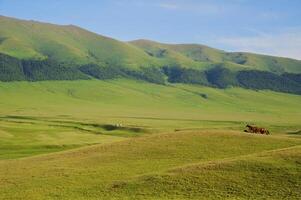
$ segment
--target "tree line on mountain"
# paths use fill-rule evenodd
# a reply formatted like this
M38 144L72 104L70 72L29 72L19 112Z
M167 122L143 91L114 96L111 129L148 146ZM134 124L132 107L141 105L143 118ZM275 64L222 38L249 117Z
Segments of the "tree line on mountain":
M89 79L89 76L72 67L68 67L49 59L43 60L20 60L0 53L0 81L31 81L54 80L68 80L85 79Z
M301 95L301 74L296 74L286 73L279 75L270 72L257 70L239 71L233 71L223 66L223 64L215 64L209 69L204 71L196 69L186 68L179 65L175 65L160 67L151 66L138 69L133 69L125 67L117 63L112 62L93 64L89 64L78 66L68 66L67 64L59 63L51 59L39 60L21 60L4 54L0 54L0 81L31 81L54 80L70 80L89 79L94 78L102 80L121 78L127 78L143 80L153 83L159 84L174 83L196 84L219 88L225 88L233 86L259 90L263 89L267 89L280 92L292 93Z

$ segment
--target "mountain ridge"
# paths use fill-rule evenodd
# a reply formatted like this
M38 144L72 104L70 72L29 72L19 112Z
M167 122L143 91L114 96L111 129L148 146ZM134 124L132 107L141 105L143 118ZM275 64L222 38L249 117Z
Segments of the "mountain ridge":
M124 42L86 30L80 27L72 25L58 25L28 20L22 20L1 16L0 21L0 81L34 81L53 80L106 79L124 78L137 79L159 84L178 83L197 84L220 88L233 87L241 87L253 89L268 89L276 91L301 94L300 76L301 72L301 61L285 58L237 52L232 53L198 44L168 44L147 40L139 40Z
M236 64L242 65L249 68L267 71L271 71L276 73L282 73L281 69L274 69L274 71L272 67L278 64L280 66L284 68L287 62L294 62L299 67L287 67L283 70L287 72L295 72L300 73L301 61L296 59L281 57L266 55L259 54L248 52L229 52L204 45L200 44L173 44L161 43L154 41L144 39L140 40L136 40L129 42L147 51L151 48L163 48L175 51L194 60L199 61L208 62L230 62ZM264 64L266 68L262 68L259 64ZM269 62L275 62L273 63L267 63Z
M105 53L96 51L92 47L87 48L92 45L94 41L98 43L93 46L98 46L96 50L108 48L109 47L102 43L115 43L110 45L119 47L118 52L121 57L122 53L135 51L130 55L125 55L127 61L129 60L134 56L132 64L138 64L146 65L137 58L137 55L148 62L155 65L163 65L170 62L152 58L148 55L145 55L145 48L138 43L147 42L149 46L155 44L173 51L182 55L181 59L187 59L182 64L195 65L199 68L203 67L204 63L194 63L194 61L208 62L223 62L228 61L232 64L242 64L236 62L244 62L242 61L233 61L233 57L230 60L229 56L239 56L241 55L253 58L247 66L259 69L257 62L254 65L254 56L257 60L261 57L271 59L282 60L277 64L283 67L285 72L297 73L301 73L301 61L296 59L264 55L247 52L229 52L200 44L172 44L162 43L146 39L140 39L127 42L123 42L110 37L101 35L71 24L67 25L59 25L31 20L22 20L10 17L0 16L0 25L2 29L0 31L0 38L2 39L0 45L0 52L18 58L37 58L32 55L17 55L10 51L10 49L4 49L6 40L11 39L17 41L18 48L17 51L22 51L22 42L20 46L20 41L26 42L25 46L30 45L28 49L24 50L30 50L30 52L24 52L28 54L31 52L37 54L44 59L48 56L57 57L50 47L38 48L37 45L28 44L26 40L29 36L34 39L29 42L34 43L38 38L41 42L48 39L50 43L52 43L54 49L57 50L64 48L65 52L70 53L76 58L75 63L77 61L85 63L95 61L91 57L95 56L100 56L98 61L103 61L108 58L98 55ZM52 34L38 33L34 30L42 27ZM286 67L283 59L287 62L289 61L294 63L294 65L298 65L298 67ZM85 37L89 44L81 44ZM266 68L260 70L270 71L271 69ZM21 33L26 36L21 37L18 33ZM67 39L63 34L69 34ZM74 41L73 37L77 37L75 39L80 41ZM107 41L96 41L98 40L109 40ZM42 45L47 46L44 41ZM49 26L54 30L49 30ZM16 28L20 30L17 32L15 30ZM54 38L59 36L60 34L61 38ZM269 64L273 67L273 62ZM89 50L91 51L92 55L89 54ZM53 33L58 30L57 34ZM78 50L83 47L82 51ZM208 55L211 53L215 55ZM42 34L44 37L39 36ZM242 59L240 56L238 59Z
M279 56L268 54L261 53L257 53L246 51L228 51L220 49L206 45L198 43L176 43L178 42L171 43L165 42L161 42L154 40L143 38L139 39L137 39L126 41L126 42L130 43L147 42L155 43L160 44L174 46L186 46L184 45L191 46L200 46L209 48L215 50L220 51L226 53L239 53L250 54L260 56L266 56L276 58L281 58L298 61L301 61L300 59L287 57L283 56Z

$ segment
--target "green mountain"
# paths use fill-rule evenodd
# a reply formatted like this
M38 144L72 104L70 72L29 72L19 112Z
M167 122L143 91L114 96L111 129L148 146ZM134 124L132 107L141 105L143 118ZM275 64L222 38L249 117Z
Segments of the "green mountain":
M143 49L151 55L158 57L166 57L170 58L177 57L183 57L189 58L194 61L200 62L204 62L223 63L226 67L231 69L248 70L259 70L272 72L280 74L285 72L294 73L301 73L301 61L296 60L287 58L276 57L249 53L236 52L232 53L212 48L204 45L192 44L165 44L147 40L137 40L130 42L132 44Z
M165 44L144 40L138 40L130 42L123 42L96 34L72 25L65 26L22 20L0 16L0 81L18 81L25 80L30 81L53 80L104 79L124 78L137 79L159 84L178 83L200 84L212 87L225 88L231 86L255 89L268 89L276 91L301 94L301 61L290 59L246 53L231 53L201 45L191 44Z
M152 64L155 61L145 53L132 45L93 33L72 25L63 26L33 21L20 20L1 16L0 19L0 52L20 59L43 59L50 58L60 62L65 62L73 64L77 64L95 62L118 62L128 66L134 67L146 63Z

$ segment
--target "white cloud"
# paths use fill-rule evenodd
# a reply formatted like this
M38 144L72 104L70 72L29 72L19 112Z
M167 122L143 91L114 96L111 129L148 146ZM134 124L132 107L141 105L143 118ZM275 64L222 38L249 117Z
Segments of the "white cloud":
M174 10L180 9L179 5L174 3L170 3L166 2L168 3L161 3L158 5L159 7L167 9Z
M295 29L296 30L291 30L284 32L276 34L269 34L263 33L256 35L258 36L246 37L222 38L217 40L216 44L225 46L234 51L254 52L257 53L293 58L301 60L301 30Z
M227 10L231 7L230 4L226 5L225 4L221 4L205 2L196 2L178 1L164 1L157 4L158 7L169 10L184 11L194 12L200 14L219 14Z

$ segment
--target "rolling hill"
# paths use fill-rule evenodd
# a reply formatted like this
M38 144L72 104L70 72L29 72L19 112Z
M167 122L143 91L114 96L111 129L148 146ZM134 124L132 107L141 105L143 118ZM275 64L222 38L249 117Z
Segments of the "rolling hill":
M263 55L254 54L250 53L236 52L231 53L209 47L204 45L192 44L165 44L147 40L136 40L129 42L136 46L143 49L151 55L158 57L169 57L173 60L173 57L179 57L183 56L199 62L203 62L224 63L224 66L230 69L243 70L256 70L269 71L275 73L281 74L285 72L292 73L300 73L301 71L300 69L301 61L296 60L287 58L276 57Z
M288 196L292 199L298 199L300 192L296 186L300 184L300 127L301 111L299 107L301 96L268 91L256 91L239 88L229 88L223 89L187 84L160 85L137 80L120 79L110 80L43 81L31 82L24 81L0 83L0 199L157 199L214 199L221 198L252 199L263 198L282 199ZM268 136L243 133L244 126L250 123L268 128L272 134Z
M147 40L140 40L129 42L123 42L96 34L72 25L65 26L39 22L22 20L1 16L0 21L0 81L33 81L56 80L81 80L96 79L105 80L122 78L140 80L163 85L176 83L193 84L218 88L239 87L257 90L265 89L288 93L301 94L301 61L291 59L245 53L231 53L201 45L191 44L164 44Z
M20 20L1 16L0 22L0 199L30 199L34 200L65 199L190 199L300 199L301 171L301 131L301 72L300 61L248 53L231 53L200 45L191 44L172 45L142 40L130 42L124 42L98 35L72 25L65 26L31 21ZM251 134L243 132L247 124L264 127L271 131L270 135Z
M37 59L39 60L49 58L53 59L59 62L65 62L69 64L76 64L96 62L119 62L125 65L134 66L142 64L146 62L152 63L152 59L147 54L133 46L107 37L101 36L96 34L72 25L62 26L52 24L21 20L0 16L0 37L1 39L0 52L20 59Z
M96 34L72 25L58 25L22 20L1 16L0 21L0 81L18 81L25 80L29 81L58 80L100 79L102 80L120 78L137 79L159 84L178 83L189 83L221 88L233 87L241 87L251 89L268 89L276 91L301 94L301 84L300 80L301 66L301 61L291 59L245 53L231 53L201 45L191 44L183 44L177 45L163 44L146 40L140 40L129 42L123 42Z

